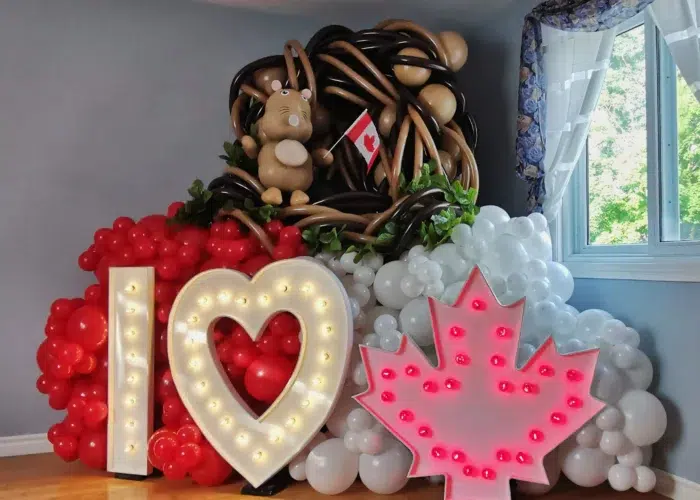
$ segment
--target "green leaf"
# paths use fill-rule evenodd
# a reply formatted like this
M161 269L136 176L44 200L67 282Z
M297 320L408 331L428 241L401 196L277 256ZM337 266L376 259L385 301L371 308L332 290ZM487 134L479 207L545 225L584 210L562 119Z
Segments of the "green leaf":
M334 239L334 235L331 233L325 233L320 235L319 240L322 244L327 244L331 243Z
M342 250L342 245L339 239L335 238L337 239L332 240L330 243L329 247L330 251L335 252Z

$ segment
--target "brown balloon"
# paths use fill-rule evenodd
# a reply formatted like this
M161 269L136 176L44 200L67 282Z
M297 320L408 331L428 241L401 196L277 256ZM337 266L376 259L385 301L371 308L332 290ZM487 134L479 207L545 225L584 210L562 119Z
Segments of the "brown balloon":
M457 102L455 96L446 86L438 84L429 84L420 91L419 95L419 99L423 104L427 106L433 116L441 126L452 120L457 109Z
M317 138L325 136L328 132L330 128L330 115L329 111L322 106L318 104L312 113L313 136Z
M441 150L448 153L455 161L461 156L461 151L458 143L447 134L443 134L441 142Z
M393 71L398 80L405 85L410 86L421 86L427 82L431 75L431 70L426 68L408 65L400 65L393 65ZM400 56L407 56L428 59L427 53L415 48L404 48L397 54Z
M386 106L382 111L379 117L379 131L383 137L389 137L391 130L394 125L396 121L396 108L393 106Z
M438 152L443 170L449 179L452 180L455 178L457 167L457 162L453 156L449 153L443 150L439 150Z
M265 68L255 71L253 75L253 79L256 87L264 92L268 95L272 95L274 91L272 88L272 82L276 80L282 82L284 82L287 78L287 74L285 69L281 67L272 67L270 68Z
M438 37L447 54L450 68L451 69L456 72L463 67L467 60L468 56L468 47L466 42L460 34L452 31L447 31L439 33Z

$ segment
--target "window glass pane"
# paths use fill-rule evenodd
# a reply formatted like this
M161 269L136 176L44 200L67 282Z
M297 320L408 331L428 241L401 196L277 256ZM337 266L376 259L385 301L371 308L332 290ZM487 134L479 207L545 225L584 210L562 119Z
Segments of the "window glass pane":
M617 36L603 90L592 120L588 144L588 240L593 245L631 244L646 243L648 234L647 219L647 159L645 27L640 26Z
M678 151L679 186L680 212L680 232L679 236L681 240L700 240L700 104L693 94L690 88L678 71L676 78L677 125L678 135L677 139Z

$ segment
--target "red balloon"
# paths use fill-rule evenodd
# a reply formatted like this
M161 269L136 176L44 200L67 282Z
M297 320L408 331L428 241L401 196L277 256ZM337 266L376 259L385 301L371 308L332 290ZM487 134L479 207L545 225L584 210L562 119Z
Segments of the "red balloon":
M268 255L264 254L262 255L256 255L250 258L241 264L240 270L249 276L253 276L263 268L267 265L273 261Z
M279 240L280 233L284 227L283 223L279 220L272 220L264 225L264 230L270 238L271 238L275 241Z
M100 401L106 403L107 401L107 390L105 386L101 384L91 384L88 389L87 396L89 400Z
M156 443L161 437L171 435L172 433L171 431L165 428L160 428L153 433L149 439L148 444L148 458L150 463L157 469L162 470L164 466L164 462L160 460L155 456L154 449Z
M96 370L97 364L97 359L95 355L91 354L85 354L81 360L76 364L74 366L75 371L80 374L86 375L90 374Z
M155 243L148 237L144 236L145 237L140 237L133 241L133 248L136 259L143 261L151 259L155 257L157 253L157 247Z
M155 335L156 337L156 341L155 360L157 364L161 364L168 363L167 335L167 329L163 328L156 331Z
M48 340L44 340L40 345L37 350L36 359L37 364L42 373L46 373L48 370Z
M59 354L58 358L61 362L66 363L72 366L76 365L82 360L84 355L84 351L82 347L78 344L74 343L68 343L63 346L63 348Z
M194 245L184 245L178 249L177 254L177 258L180 263L184 266L188 267L195 266L200 260L201 256L200 251L198 247Z
M175 395L176 396L171 396L164 400L162 411L162 419L164 424L171 428L178 429L180 428L180 420L187 412L179 396Z
M114 267L126 267L134 265L136 261L136 256L134 251L131 247L127 246L123 246L112 253Z
M173 257L177 255L180 245L177 241L171 240L163 240L159 245L158 249L158 253L160 257Z
M183 463L176 461L166 463L163 469L163 473L166 478L170 480L181 480L186 478L187 474L187 469Z
M201 448L198 444L192 443L183 443L178 449L176 457L176 461L187 470L191 470L199 465L202 460L203 456Z
M75 436L61 436L56 439L53 447L54 449L54 453L67 462L75 461L78 457L78 442Z
M251 364L246 371L244 379L245 387L248 393L254 398L260 401L271 404L275 401L286 385L294 370L296 365L285 357L273 355L262 355Z
M93 352L106 344L108 332L108 325L106 315L100 308L90 305L86 305L73 312L68 321L66 327L67 338L74 342L81 344L87 351Z
M177 433L177 437L180 444L191 443L196 444L200 444L202 440L202 434L199 428L195 425L183 425L178 429Z
M66 298L59 298L54 301L50 307L51 315L54 319L59 320L67 320L70 316L74 309L73 305L70 299Z
M249 242L251 249L251 253L254 254L258 254L262 252L263 248L261 243L257 236L253 233L251 233L247 238Z
M229 240L233 240L237 239L241 237L241 231L239 226L234 220L228 220L223 223L223 237Z
M49 372L54 379L62 380L66 380L70 378L73 374L73 369L72 365L56 359L49 365Z
M161 260L157 262L155 266L156 272L159 278L168 281L172 281L177 280L180 275L180 264L175 258L171 257L166 257Z
M49 338L47 341L47 353L50 357L50 362L55 362L58 358L59 355L62 351L65 344L64 340L60 338Z
M80 269L86 271L91 272L95 271L99 262L99 254L95 251L94 247L90 247L93 249L89 249L82 253L80 255L78 259L78 265Z
M251 347L255 344L252 339L245 330L240 326L236 326L233 330L230 338L230 342L237 347Z
M107 445L106 432L102 431L100 432L87 432L81 437L79 447L79 459L87 466L99 470L105 470L107 459Z
M107 246L110 252L116 253L123 249L127 243L125 235L121 233L116 232L112 232L109 238L107 238Z
M48 394L50 389L50 383L46 376L42 374L38 378L36 382L36 387L38 391L42 394Z
M202 456L202 461L197 467L190 471L190 474L195 483L204 486L216 486L222 484L232 474L232 467L209 445L201 446Z
M114 231L124 232L128 232L135 225L135 221L128 217L123 216L115 219L112 226Z
M82 419L84 415L87 404L85 400L79 397L72 396L67 406L68 417L76 419Z
M282 349L282 343L280 337L275 337L268 335L260 339L256 344L259 350L264 354L279 354Z
M268 326L272 334L276 336L286 336L300 333L300 324L296 317L290 313L286 312L278 314L271 319Z
M236 348L230 341L226 340L217 345L216 349L219 360L223 363L231 363L233 360L233 354Z
M182 428L182 426L191 425L196 425L196 424L193 419L189 413L185 412L185 413L181 418L179 424Z
M168 368L156 374L156 390L155 392L157 401L162 404L170 397L175 397L179 399L177 390L174 383L170 369Z
M225 364L225 370L230 380L233 381L239 379L244 376L246 369L238 367L232 363Z
M153 444L153 456L156 462L163 463L174 461L178 447L177 439L173 432L169 432L160 435L156 438Z
M95 369L92 374L92 380L99 383L106 384L108 383L109 374L108 367L108 357L106 353L101 356L97 356L97 365Z
M173 304L161 304L156 311L156 317L157 321L167 326L169 319L170 312Z
M84 294L84 298L87 304L97 306L102 305L104 298L103 300L102 288L100 284L94 284L86 287Z
M87 380L83 379L76 381L73 386L71 394L71 399L80 399L86 401L88 397L90 390L90 385Z
M114 259L111 255L104 255L100 260L98 264L94 273L99 283L104 285L105 287L108 285L109 277L109 268L117 265Z
M242 369L246 369L258 358L259 354L258 348L253 345L248 346L241 346L237 347L233 352L232 363L237 367Z
M167 223L167 217L163 215L157 214L153 214L142 218L138 221L138 225L143 226L151 232L160 231L162 232L166 227Z
M150 240L149 232L147 228L141 225L136 225L129 229L127 233L127 237L128 241L135 245L137 241L144 239ZM155 245L154 247L154 253L155 251Z
M295 256L295 252L294 247L280 243L274 247L272 256L276 261L294 258Z
M159 304L172 304L175 298L176 294L176 288L174 284L169 282L156 282L154 289L154 297L155 301Z
M301 343L298 337L298 334L293 334L283 338L282 347L283 352L287 355L291 356L295 356L299 354L301 347Z
M47 438L49 442L53 445L55 444L59 437L66 435L66 433L64 428L63 423L59 423L52 425L49 429L47 433Z
M284 245L292 247L297 247L302 241L302 236L301 232L299 228L295 226L287 226L280 231L279 242L280 245Z
M111 237L112 231L107 228L102 228L97 230L94 234L94 247L97 254L103 254L107 252L109 239Z
M186 246L192 246L201 249L205 246L209 238L209 233L206 229L192 226L188 226L180 229L174 238Z
M83 419L87 427L91 429L97 429L106 421L108 414L108 408L106 404L101 401L94 400L89 402L85 408Z
M73 418L69 416L63 422L64 429L66 434L79 438L83 432L84 428L82 421L78 418Z
M185 206L185 203L181 202L182 201L178 201L170 204L167 209L167 216L168 218L172 218L176 216L179 210Z

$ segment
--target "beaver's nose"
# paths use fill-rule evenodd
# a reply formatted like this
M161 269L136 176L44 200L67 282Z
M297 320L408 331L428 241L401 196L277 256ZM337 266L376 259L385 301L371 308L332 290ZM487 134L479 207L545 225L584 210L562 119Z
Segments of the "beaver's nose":
M289 124L290 125L294 127L298 127L300 123L299 115L293 114L291 115L290 115L288 120Z

